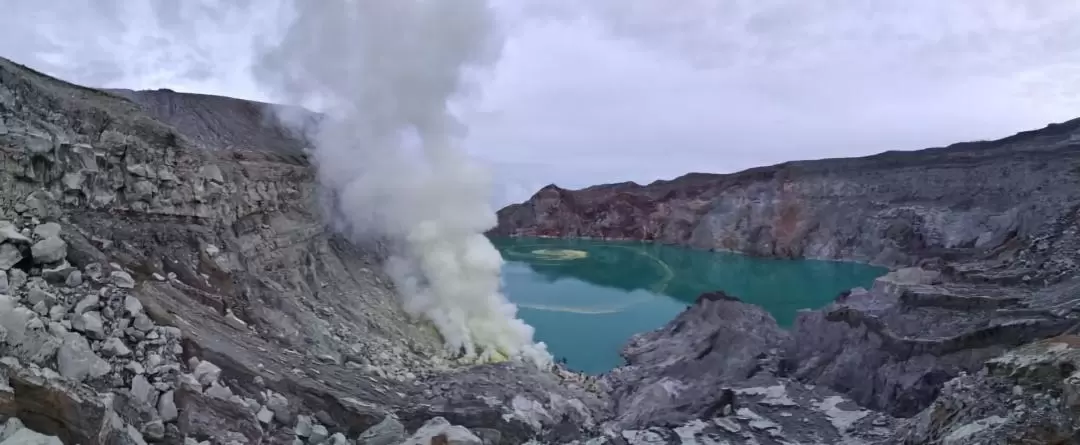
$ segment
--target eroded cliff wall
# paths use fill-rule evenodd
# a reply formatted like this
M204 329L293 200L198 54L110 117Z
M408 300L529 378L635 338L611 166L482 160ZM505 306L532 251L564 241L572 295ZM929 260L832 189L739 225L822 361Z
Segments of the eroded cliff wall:
M499 226L490 233L497 235L587 237L652 240L707 249L722 249L764 256L857 260L892 266L909 265L928 259L988 258L1030 261L1031 279L1055 279L1076 268L1074 263L1048 260L1050 245L1039 258L1020 258L1015 255L1017 246L1031 244L1042 237L1053 237L1062 221L1076 218L1080 196L1080 119L994 141L967 143L912 152L889 152L861 158L793 162L726 175L694 174L642 186L630 183L593 187L571 191L548 185L524 203L509 206L499 211Z

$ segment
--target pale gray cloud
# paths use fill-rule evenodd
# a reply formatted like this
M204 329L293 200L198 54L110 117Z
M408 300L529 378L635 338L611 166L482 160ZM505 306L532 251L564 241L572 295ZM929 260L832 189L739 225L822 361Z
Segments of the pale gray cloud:
M472 152L495 167L502 200L520 199L550 181L568 187L627 180L645 182L693 171L725 172L794 159L860 155L895 149L904 151L963 140L995 138L1077 116L1080 74L1080 3L1053 0L911 0L894 3L872 0L494 0L507 40L500 60L479 84L481 96L460 106L470 129L467 144ZM289 19L286 0L152 2L145 0L9 0L0 37L0 54L75 81L106 86L173 89L265 99L248 69L259 53L255 48L278 40ZM166 10L149 5L174 5Z

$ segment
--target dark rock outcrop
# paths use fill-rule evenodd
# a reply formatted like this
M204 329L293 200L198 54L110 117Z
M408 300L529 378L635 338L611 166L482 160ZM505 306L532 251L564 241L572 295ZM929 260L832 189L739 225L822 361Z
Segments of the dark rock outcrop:
M819 386L790 373L780 356L798 351L816 352L820 339L803 337L806 332L783 333L760 308L717 294L705 296L661 330L636 336L623 351L629 364L601 378L611 391L617 416L605 428L631 443L881 444L1076 443L1080 438L1080 424L1076 421L1080 408L1080 364L1080 338L1070 334L1031 342L1020 337L1014 341L1024 345L1013 347L1002 345L974 350L946 360L924 362L928 374L953 366L960 368L955 377L940 380L931 394L923 393L931 382L898 379L883 387L896 391L881 396L926 397L925 408L915 410L909 419L901 419L868 408L833 388L871 388L878 377L894 378L908 371L873 373L869 366L897 366L875 355L862 360L863 374L850 373ZM845 349L843 341L835 347L850 360L859 353L874 353L874 349ZM881 344L876 345L887 355L896 352ZM771 346L781 342L788 343L782 352ZM672 354L654 353L667 348ZM863 395L856 391L846 391L856 397ZM879 334L863 332L869 338Z
M1048 339L1019 348L990 360L980 371L949 381L932 405L904 424L890 443L906 444L943 443L958 445L996 443L1072 444L1080 442L1080 400L1077 396L1080 392L1080 337L1071 335Z
M933 401L944 382L961 374L978 370L986 360L1016 346L1063 333L1080 322L1069 301L1080 287L1080 280L1074 279L1039 289L1008 289L995 286L954 283L928 284L939 274L918 269L901 269L878 279L871 290L856 289L839 301L821 310L800 312L792 333L793 341L785 357L786 367L800 380L827 385L847 394L862 405L903 416L913 415Z
M603 376L602 383L610 390L616 417L606 426L632 443L723 443L871 443L885 438L898 421L886 415L864 409L840 394L823 386L807 385L783 375L780 368L781 348L791 340L770 315L759 307L742 302L721 292L702 295L697 302L662 329L635 336L622 351L628 364Z

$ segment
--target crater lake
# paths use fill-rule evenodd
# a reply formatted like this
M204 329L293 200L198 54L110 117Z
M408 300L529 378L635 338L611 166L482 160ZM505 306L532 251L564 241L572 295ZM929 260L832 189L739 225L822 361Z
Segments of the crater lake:
M840 293L854 287L869 287L875 278L887 272L885 268L856 263L758 258L734 253L706 251L644 242L535 238L491 238L506 262L503 267L503 291L518 308L518 315L536 329L535 339L546 343L550 352L573 369L592 374L603 373L624 363L618 352L632 335L660 328L695 301L701 293L720 290L766 309L782 327L790 327L799 309L824 307Z

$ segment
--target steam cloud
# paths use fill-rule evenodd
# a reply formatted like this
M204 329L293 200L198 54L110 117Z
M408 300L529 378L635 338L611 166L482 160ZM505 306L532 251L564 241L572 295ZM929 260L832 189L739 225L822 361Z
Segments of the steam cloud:
M463 128L450 111L451 101L465 90L468 70L481 67L496 56L501 44L486 0L435 1L415 0L324 0L316 2L296 2L295 18L280 45L267 49L255 71L259 81L294 103L320 109L326 115L312 135L320 183L332 193L332 211L345 220L355 238L378 235L399 243L387 267L410 314L432 321L450 352L481 363L519 357L543 366L551 361L544 345L532 342L533 329L515 316L517 309L500 292L501 256L482 233L496 224L495 213L489 202L490 178L457 144Z

